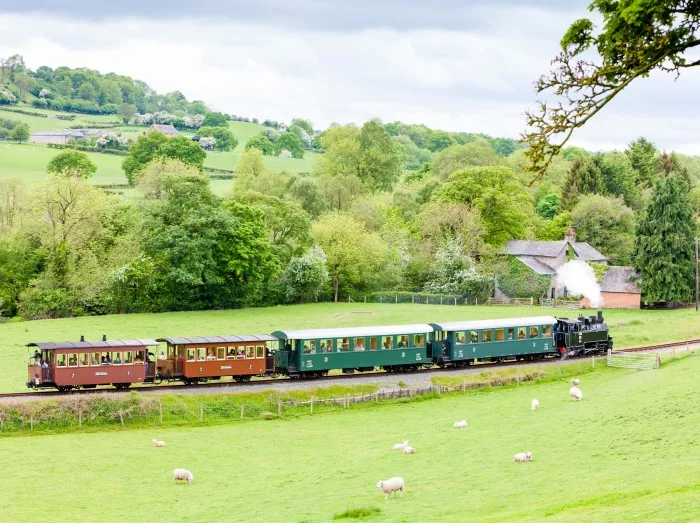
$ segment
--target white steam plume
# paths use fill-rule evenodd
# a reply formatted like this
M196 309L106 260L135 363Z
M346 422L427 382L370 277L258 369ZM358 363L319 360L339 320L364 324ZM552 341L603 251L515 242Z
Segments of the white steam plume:
M591 266L582 261L576 260L571 260L560 267L557 271L557 287L566 287L569 294L576 295L582 295L590 300L591 307L596 308L602 306L602 300L601 291L594 272Z

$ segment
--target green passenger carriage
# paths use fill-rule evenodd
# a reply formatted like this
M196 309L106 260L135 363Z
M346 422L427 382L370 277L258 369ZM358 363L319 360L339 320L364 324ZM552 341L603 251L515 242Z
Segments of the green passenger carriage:
M278 373L296 377L316 377L326 375L329 370L341 369L346 373L357 371L370 371L378 367L388 371L402 371L415 369L432 364L427 354L433 328L427 324L388 326L276 331L271 334L280 340L280 346L275 355L275 366Z
M553 327L557 321L553 316L538 317L435 323L430 324L434 331L434 338L430 345L429 357L439 366L465 366L476 361L501 361L508 358L525 359L533 359L558 354L553 344Z

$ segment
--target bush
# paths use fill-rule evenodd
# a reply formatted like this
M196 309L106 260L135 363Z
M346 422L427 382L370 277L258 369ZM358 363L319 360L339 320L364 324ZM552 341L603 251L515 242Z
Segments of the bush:
M32 105L33 107L42 108L47 108L48 106L48 101L42 98L37 98L32 101Z
M539 298L545 295L551 283L551 277L544 275L540 275L515 258L508 261L507 268L503 273L498 276L498 285L501 291L510 297L517 298L523 298L532 297Z
M4 140L7 139L10 133L10 130L4 127L0 127L0 140Z

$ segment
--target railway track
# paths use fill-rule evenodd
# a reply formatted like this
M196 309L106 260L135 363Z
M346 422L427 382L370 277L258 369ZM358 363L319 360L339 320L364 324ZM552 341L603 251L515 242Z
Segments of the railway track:
M201 392L208 392L212 389L225 388L239 388L243 391L246 387L279 383L289 383L291 378L261 378L253 381L240 383L228 381L224 382L212 381L197 385L185 385L181 383L160 385L145 384L132 387L129 389L140 393L174 391ZM491 369L505 367L535 365L539 363L561 361L574 361L588 358L588 356L577 356L560 360L556 358L547 358L531 361L510 361L483 363L459 369L450 368L446 369L439 369L435 367L404 372L392 372L391 375L409 375L414 376L422 373L439 372L443 370ZM55 397L70 394L108 394L125 393L125 391L113 388L105 388L101 389L80 389L64 392L50 390L30 392L0 393L0 399L27 399ZM296 378L292 380L296 383L304 382L319 383L337 380L358 378L371 376L375 374L386 376L386 371L377 370L352 374L335 374L318 378ZM688 340L621 349L620 352L641 352L668 349L700 344L700 338Z

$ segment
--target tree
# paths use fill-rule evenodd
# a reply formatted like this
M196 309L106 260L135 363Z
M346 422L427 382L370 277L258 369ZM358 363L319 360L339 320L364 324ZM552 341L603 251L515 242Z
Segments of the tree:
M483 303L493 295L493 280L490 276L481 275L473 258L464 253L460 240L452 239L447 242L438 246L435 258L430 268L431 278L425 283L425 291L434 293L458 295L469 300L477 300Z
M317 217L327 209L327 204L323 193L319 185L315 179L309 176L298 176L291 179L288 186L288 192L290 196L300 203L301 207L313 218Z
M237 147L238 141L228 127L229 126L221 127L215 127L201 126L197 132L200 137L212 137L216 139L215 150L224 151L229 151Z
M9 135L9 139L21 143L28 140L30 136L30 129L28 124L24 123L19 123L10 131Z
M627 207L621 199L616 197L606 197L598 195L589 195L582 198L572 211L573 226L576 232L578 240L588 243L612 260L613 265L629 265L634 242L635 222L633 211Z
M607 0L593 0L589 10L598 12L604 22L601 30L595 33L592 19L579 19L570 26L561 41L562 52L552 61L553 69L536 82L537 93L552 92L561 99L555 103L539 102L536 111L527 111L527 124L531 129L523 135L532 147L526 153L531 162L529 170L541 177L554 156L561 150L576 129L584 125L636 78L647 77L654 69L679 74L684 69L700 65L700 60L689 56L688 51L700 45L697 33L700 27L700 5L697 0L666 0L659 2L642 0L611 1ZM588 59L593 50L598 54L598 61ZM551 143L560 136L558 143Z
M135 173L143 168L155 158L163 157L176 159L202 170L206 152L195 142L182 136L170 138L159 132L155 131L139 137L137 141L130 146L128 156L122 161L122 167L130 185L135 185Z
M655 180L658 168L657 158L659 153L654 144L646 139L642 137L630 143L625 152L636 174L635 180L636 184L642 187L651 187Z
M403 149L394 141L379 120L370 120L363 125L358 136L360 161L358 166L357 175L367 186L374 190L391 190L402 172L404 164Z
M619 196L624 200L625 204L634 209L638 209L641 205L641 194L638 186L635 181L636 176L636 172L631 161L625 153L615 152L603 154L597 157L598 161L598 165L602 173L605 184L606 193L615 196Z
M453 173L463 168L474 166L497 165L503 162L495 153L488 141L482 138L480 138L463 145L455 145L444 150L437 155L431 165L431 170L433 174L441 180L445 180Z
M406 164L406 168L411 171L417 170L427 163L431 162L433 158L433 154L427 149L419 148L407 135L400 135L393 139L402 146L404 150L403 153Z
M8 235L13 228L18 215L20 215L27 205L27 187L21 179L17 178L0 178L0 236Z
M265 172L265 167L261 151L253 148L254 149L249 149L243 152L240 157L236 166L236 173L238 177L257 177Z
M118 113L124 124L128 124L129 122L134 116L137 112L137 108L136 105L127 103L121 103L119 106L119 111Z
M135 183L146 199L163 199L166 195L165 186L166 180L175 177L186 177L199 176L206 177L206 175L193 166L176 159L161 157L154 159L143 168L135 174Z
M603 194L605 191L605 184L602 173L596 162L591 159L584 159L579 157L575 159L569 171L562 190L561 209L566 210L571 210L576 204L581 196L587 194Z
M641 280L642 299L645 304L669 304L689 301L694 291L694 239L695 227L692 207L689 199L687 182L678 174L658 179L655 183L650 201L638 224L634 253L636 270Z
M12 316L17 315L21 293L29 284L43 269L45 254L35 239L27 238L16 238L12 239L0 237L0 303L3 315Z
M485 252L485 239L486 231L479 212L473 209L468 204L429 202L422 207L417 221L418 229L426 242L421 246L431 253L436 252L440 246L452 242L459 244L459 252L466 256L475 259Z
M554 216L551 220L547 220L538 230L536 235L538 240L547 241L561 241L564 237L566 231L573 226L571 211L564 211Z
M314 132L313 127L310 121L304 119L298 118L294 118L290 123L290 127L297 126L304 130L308 135L313 136Z
M202 126L215 127L228 127L229 117L223 113L217 112L211 112L205 113L205 118Z
M74 87L70 77L66 76L61 81L56 84L56 89L58 93L67 98L71 98L73 94L73 89Z
M277 154L284 150L286 150L290 152L293 158L300 159L304 157L304 145L297 135L289 131L280 135L275 144L275 149Z
M97 170L97 166L89 158L87 154L79 151L71 150L66 150L54 156L47 165L47 173L62 177L73 177L87 179L91 177Z
M23 100L26 100L27 93L28 93L36 83L36 80L25 73L14 74L14 83L19 90L20 96Z
M281 280L287 302L299 303L308 302L316 299L330 279L326 265L327 259L325 254L319 246L315 245L306 251L303 256L291 259L282 276Z
M94 87L91 83L86 81L81 84L78 90L78 94L81 99L91 101L96 101L96 92Z
M274 145L267 136L263 135L257 135L250 138L246 144L245 147L246 150L253 148L261 151L263 155L274 155Z

